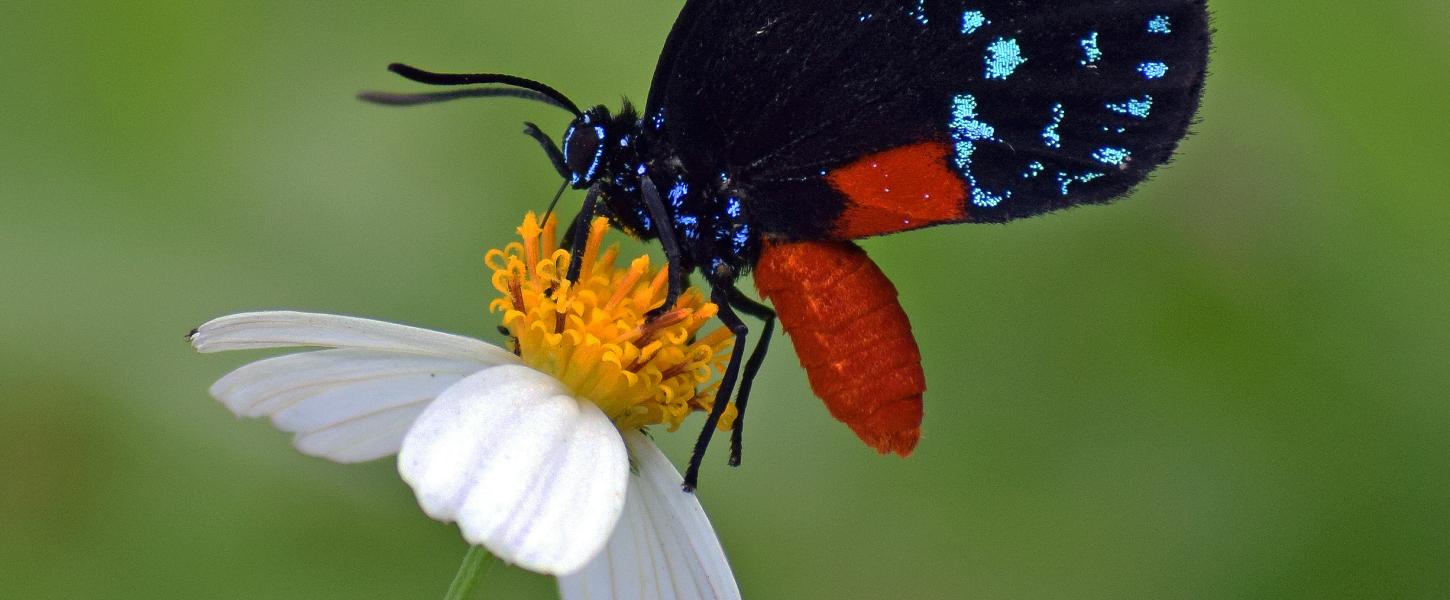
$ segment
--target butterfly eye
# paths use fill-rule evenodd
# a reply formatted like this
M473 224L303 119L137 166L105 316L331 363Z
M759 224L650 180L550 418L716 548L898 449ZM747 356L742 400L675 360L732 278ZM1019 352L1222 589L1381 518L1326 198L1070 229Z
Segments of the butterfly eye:
M570 172L571 184L577 186L593 180L598 174L604 152L606 132L603 126L587 116L575 122L566 133L562 150L565 162Z

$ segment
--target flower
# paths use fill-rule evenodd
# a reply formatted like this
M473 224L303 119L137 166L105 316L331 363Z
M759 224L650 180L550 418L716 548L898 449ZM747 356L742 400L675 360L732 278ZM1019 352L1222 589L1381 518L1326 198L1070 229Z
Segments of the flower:
M666 589L682 597L735 598L740 594L718 541L695 495L680 491L681 475L641 429L658 424L675 430L689 414L713 406L715 374L721 370L734 338L722 328L699 334L716 309L695 289L683 294L675 308L647 324L644 314L663 300L666 274L641 256L624 269L615 267L618 246L600 250L607 226L602 219L591 223L578 282L565 281L570 253L557 247L553 219L541 225L531 213L518 230L523 239L485 256L499 298L490 303L511 338L512 351L466 337L354 317L283 311L246 313L214 319L188 336L198 352L291 347L325 348L264 359L244 366L215 382L210 392L240 417L269 417L279 429L294 434L294 445L304 453L344 463L367 461L397 453L399 470L429 517L458 524L465 539L516 565L558 577L565 598L651 597ZM718 426L727 430L734 414L732 405Z

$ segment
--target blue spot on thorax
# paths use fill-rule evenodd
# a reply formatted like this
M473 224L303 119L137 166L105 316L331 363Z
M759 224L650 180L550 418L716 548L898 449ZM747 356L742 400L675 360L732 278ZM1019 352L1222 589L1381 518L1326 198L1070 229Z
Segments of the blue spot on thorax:
M985 58L986 66L985 78L1005 80L1019 67L1028 60L1022 56L1020 47L1015 39L998 38L988 46Z
M734 232L730 240L733 252L738 255L744 254L748 249L751 236L751 228L747 225L741 224Z
M673 216L675 221L682 231L683 237L689 240L694 240L699 237L698 224L698 218L692 214L678 213Z
M677 181L672 187L668 194L672 206L677 209L681 208L683 204L683 200L689 192L689 188L688 184L682 181Z
M625 169L613 174L612 183L627 194L633 195L639 192L638 177L631 174L631 171L639 176L643 176L647 171L643 163L636 163L634 169Z

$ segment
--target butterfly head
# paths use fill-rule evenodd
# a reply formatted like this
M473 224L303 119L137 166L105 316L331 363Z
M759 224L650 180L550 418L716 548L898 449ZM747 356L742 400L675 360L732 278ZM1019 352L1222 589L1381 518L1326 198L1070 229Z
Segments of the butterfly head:
M622 170L627 170L630 160L635 154L633 147L637 117L628 105L617 115L613 115L606 107L599 105L582 112L571 122L562 139L562 153L571 188L584 189L617 174Z

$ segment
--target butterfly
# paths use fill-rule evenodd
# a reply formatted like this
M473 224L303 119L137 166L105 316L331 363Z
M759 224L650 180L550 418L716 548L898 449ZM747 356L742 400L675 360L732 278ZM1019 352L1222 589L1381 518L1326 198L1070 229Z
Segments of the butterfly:
M918 347L891 281L852 240L949 223L999 223L1121 197L1172 156L1197 112L1206 72L1210 37L1206 0L687 0L667 38L644 107L580 107L556 89L531 79L501 74L441 74L394 63L389 69L418 83L473 87L433 94L364 94L367 100L389 104L413 104L473 96L517 95L562 107L574 116L558 144L530 122L524 131L540 143L567 186L588 191L570 232L576 258L585 237L579 233L596 214L640 239L659 241L670 264L667 301L653 314L668 310L696 271L705 279L722 322L738 336L717 396L737 403L729 464L739 465L747 400L778 320L790 335L813 390L865 443L883 453L911 454L919 439L925 381ZM683 487L691 491L725 402L716 402L690 458ZM740 314L764 321L749 359L743 354L749 330ZM765 305L738 288L738 278L751 271Z

